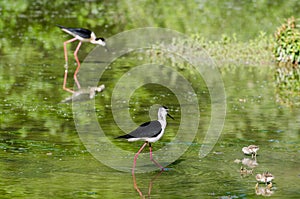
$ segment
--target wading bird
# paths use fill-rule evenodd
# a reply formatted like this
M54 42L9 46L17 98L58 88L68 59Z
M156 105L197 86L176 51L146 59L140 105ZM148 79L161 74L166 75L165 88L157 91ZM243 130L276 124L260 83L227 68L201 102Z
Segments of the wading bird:
M74 91L66 87L67 76L68 70L68 62L67 49L66 45L77 40L79 40L79 42L74 52L74 56L77 63L77 67L74 73L74 79L79 89L81 88L79 81L77 79L77 73L79 72L80 64L77 54L82 43L83 42L89 42L93 44L97 44L106 47L105 39L101 37L96 37L95 33L87 29L81 28L69 28L59 25L57 25L61 30L75 37L71 39L64 42L64 46L65 66L65 72L64 76L63 89L72 93L74 93Z
M126 139L130 142L137 141L141 140L145 142L139 150L135 155L133 164L132 173L134 173L135 165L136 167L136 161L139 155L148 143L149 146L150 154L150 160L152 161L162 170L164 169L160 164L153 159L152 154L152 148L151 143L158 141L163 135L167 124L166 120L166 116L168 116L174 120L174 119L168 112L168 108L164 106L163 106L158 109L158 120L146 122L141 125L136 129L128 134L117 137L118 138L122 138Z

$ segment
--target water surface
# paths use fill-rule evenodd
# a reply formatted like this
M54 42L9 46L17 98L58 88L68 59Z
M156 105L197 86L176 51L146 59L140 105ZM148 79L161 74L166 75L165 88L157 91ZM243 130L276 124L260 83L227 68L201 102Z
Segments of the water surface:
M65 24L75 19L81 24L85 15L84 8L81 15L74 15L70 8L78 9L79 5L69 3L71 7L64 8L63 1L56 10L49 5L40 10L42 3L33 5L29 2L16 5L15 9L5 7L4 12L6 17L2 17L1 24L8 24L1 41L0 80L0 165L1 171L0 192L1 198L139 198L141 193L146 197L161 198L257 198L255 174L270 171L275 177L271 197L276 198L298 198L300 194L299 182L300 178L299 164L300 142L300 109L296 107L288 107L280 103L273 81L274 69L270 64L261 67L236 64L225 67L219 66L226 93L226 118L222 133L212 151L204 158L199 158L199 150L201 146L211 118L211 101L207 87L201 76L195 75L193 67L182 69L174 68L189 80L198 97L200 115L199 128L196 136L192 143L177 143L190 146L179 159L167 166L168 170L161 173L157 170L149 173L136 173L134 177L129 173L121 172L106 166L95 158L87 149L77 132L71 103L60 103L71 94L62 90L64 68L63 41L69 38L51 23ZM137 125L154 117L156 113L151 107L158 104L168 105L171 114L176 118L169 121L165 136L153 146L155 151L171 143L179 127L182 108L173 93L165 87L155 84L149 84L135 90L130 100L129 111L132 119ZM111 95L116 84L122 75L142 62L132 56L125 56L106 69L99 84L105 84L106 89L95 97L95 114L107 137L116 147L135 153L143 143L131 143L115 141L113 138L124 133L115 123L111 108ZM251 144L257 144L260 148L252 175L241 176L239 171L242 164L237 161L252 157L243 155L241 148ZM97 30L104 28L103 36L111 36L124 28L109 24L110 29L104 27L105 20L98 25L88 19L87 24ZM79 57L82 61L95 46L84 44L80 50ZM90 14L94 17L101 8L94 2L85 4L87 10L94 10ZM213 38L220 37L219 27L205 28L205 32L214 33ZM271 17L264 19L270 29L278 22ZM75 62L70 62L70 75L75 71ZM70 46L69 57L72 61L72 52L75 48L75 44ZM74 82L71 75L67 81L71 88ZM245 31L241 34L245 38L252 37ZM244 6L231 4L237 10ZM136 24L132 23L131 27L137 27L140 22ZM219 16L217 12L208 16ZM179 25L173 29L181 30ZM134 181L140 193L134 187ZM9 21L7 16L14 16ZM248 14L243 20L249 19ZM123 158L133 159L133 156ZM118 162L122 167L122 160ZM290 4L294 1L286 1Z

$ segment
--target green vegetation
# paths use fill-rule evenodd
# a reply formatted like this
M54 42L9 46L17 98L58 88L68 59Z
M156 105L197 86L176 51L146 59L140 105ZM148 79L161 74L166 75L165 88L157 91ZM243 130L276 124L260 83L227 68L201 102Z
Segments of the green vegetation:
M191 53L199 54L199 56L203 53L202 49L204 49L206 52L216 64L218 67L222 68L226 66L239 66L241 65L246 66L271 67L274 65L274 61L272 52L273 38L271 35L268 35L264 32L260 32L257 37L246 42L241 40L237 39L236 34L230 36L223 34L219 40L211 41L213 40L208 40L199 34L193 34L191 38L184 41L175 41L168 47L176 48L178 52L185 53L189 53L190 51L194 51ZM152 52L148 55L154 60L158 60L162 61L171 55L166 52L160 52ZM165 44L160 44L152 50L157 51L156 49L162 49L166 48ZM173 60L170 58L170 63ZM177 67L182 68L180 65Z
M292 17L288 19L287 18L287 22L281 25L277 30L275 34L275 42L274 53L277 61L279 65L292 65L295 69L300 63L300 26L296 24L296 18Z
M291 104L299 104L300 84L300 27L297 22L296 18L292 17L287 19L285 23L280 26L275 33L275 39L274 50L273 50L277 63L275 75L275 81L279 98L278 98L281 102Z

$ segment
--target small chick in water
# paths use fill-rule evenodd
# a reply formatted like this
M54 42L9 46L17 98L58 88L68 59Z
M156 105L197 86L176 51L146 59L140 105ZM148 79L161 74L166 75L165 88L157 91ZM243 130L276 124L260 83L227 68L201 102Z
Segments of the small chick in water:
M249 155L251 154L253 159L254 156L255 158L257 154L257 152L259 149L259 147L255 145L250 145L247 147L243 147L242 149L243 153Z

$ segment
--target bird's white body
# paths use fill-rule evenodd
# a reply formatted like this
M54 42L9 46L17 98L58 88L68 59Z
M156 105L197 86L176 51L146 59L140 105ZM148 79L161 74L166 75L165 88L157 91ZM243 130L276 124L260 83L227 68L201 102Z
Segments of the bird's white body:
M90 42L92 38L92 34L91 33L90 38L84 38L65 28L62 28L62 32L63 31L71 35L78 40L84 42ZM94 35L94 40L96 38ZM92 33L95 35L93 32Z
M152 138L143 137L139 138L129 138L128 140L129 142L140 141L140 140L145 141L152 143L157 141L162 137L164 132L163 132L161 133L160 134L160 135L156 137Z

